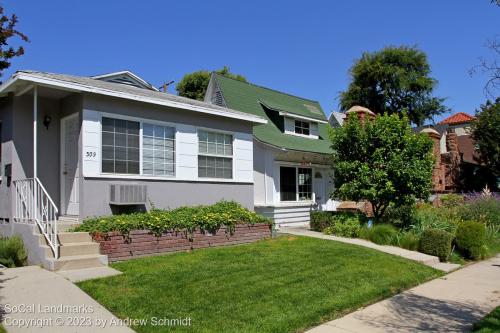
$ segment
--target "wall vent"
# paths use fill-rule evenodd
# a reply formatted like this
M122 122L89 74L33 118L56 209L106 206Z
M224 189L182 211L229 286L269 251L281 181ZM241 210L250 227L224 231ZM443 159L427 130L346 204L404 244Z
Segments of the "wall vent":
M110 187L110 204L117 205L136 205L145 204L147 199L147 185L129 184L111 184Z

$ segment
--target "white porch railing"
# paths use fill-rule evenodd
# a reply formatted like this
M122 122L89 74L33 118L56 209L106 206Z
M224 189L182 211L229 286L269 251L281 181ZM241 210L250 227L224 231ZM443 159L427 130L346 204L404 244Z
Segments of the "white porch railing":
M14 221L19 222L36 223L45 237L54 254L54 258L58 258L59 246L57 236L57 223L58 209L45 189L39 179L35 177L27 179L13 181L14 189Z

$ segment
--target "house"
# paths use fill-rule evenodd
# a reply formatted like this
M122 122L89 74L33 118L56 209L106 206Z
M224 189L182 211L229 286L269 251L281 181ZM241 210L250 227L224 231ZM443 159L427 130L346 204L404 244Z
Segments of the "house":
M458 112L448 117L437 124L416 128L415 130L427 133L434 142L434 153L436 160L433 175L433 189L435 193L450 192L461 192L480 191L486 184L491 188L496 188L496 179L481 162L479 153L474 140L471 134L471 127L472 123L476 118L464 112Z
M239 111L251 116L257 116L267 120L266 124L258 124L253 128L254 156L253 160L254 180L254 205L255 211L273 219L278 227L288 225L304 225L309 223L310 210L335 210L337 202L329 198L333 185L329 162L330 146L328 136L328 121L319 103L315 101L295 96L257 85L228 78L213 72L205 97L205 102Z
M249 209L254 209L253 128L256 124L265 125L268 121L261 116L161 92L133 73L126 71L90 77L75 76L32 71L18 71L0 87L0 132L1 142L0 165L0 222L9 222L11 234L20 227L17 222L36 222L57 259L58 241L58 230L89 217L133 210L145 210L154 206L160 208L173 208L186 205L211 204L223 199L237 201Z

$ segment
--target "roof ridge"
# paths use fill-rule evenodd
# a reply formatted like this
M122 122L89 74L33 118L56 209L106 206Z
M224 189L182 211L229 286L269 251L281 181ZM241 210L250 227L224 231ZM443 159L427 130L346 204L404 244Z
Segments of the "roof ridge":
M238 82L243 83L259 88L264 89L278 93L292 97L319 104L319 102L318 101L302 97L288 93L284 92L274 89L255 84L247 81L241 81L231 77L225 76L214 71L212 73L216 75L224 78L233 80Z

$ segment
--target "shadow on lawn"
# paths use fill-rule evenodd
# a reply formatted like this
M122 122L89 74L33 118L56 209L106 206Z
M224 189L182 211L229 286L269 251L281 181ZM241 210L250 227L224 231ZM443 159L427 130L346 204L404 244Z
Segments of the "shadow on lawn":
M413 294L408 292L395 296L388 300L388 305L389 315L363 314L356 314L355 318L363 321L374 328L381 328L386 332L414 332L418 331L429 332L469 332L472 324L480 320L485 314L477 304L467 302L445 301L433 299L426 297Z

